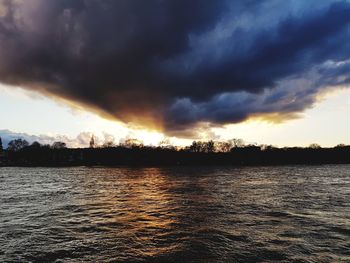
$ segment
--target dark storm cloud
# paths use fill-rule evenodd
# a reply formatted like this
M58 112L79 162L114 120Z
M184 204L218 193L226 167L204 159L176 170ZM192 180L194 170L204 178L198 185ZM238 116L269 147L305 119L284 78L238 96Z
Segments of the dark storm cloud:
M305 109L314 103L316 95L327 86L348 84L350 49L349 43L350 3L345 1L271 1L149 0L0 0L0 81L33 89L92 107L126 122L142 123L151 121L162 123L168 133L178 133L200 122L218 124L242 121L253 115L270 114L288 117Z

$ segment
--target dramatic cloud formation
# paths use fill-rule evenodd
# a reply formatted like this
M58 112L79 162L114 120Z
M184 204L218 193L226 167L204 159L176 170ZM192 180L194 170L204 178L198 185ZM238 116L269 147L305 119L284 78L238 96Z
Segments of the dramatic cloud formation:
M194 126L202 122L216 125L243 121L252 116L264 116L278 120L292 118L315 102L318 94L328 88L349 84L350 60L350 3L346 1L280 1L270 0L262 1L160 0L139 1L130 0L0 0L0 82L21 86L82 104L123 121L142 124L157 123L169 134L184 134Z

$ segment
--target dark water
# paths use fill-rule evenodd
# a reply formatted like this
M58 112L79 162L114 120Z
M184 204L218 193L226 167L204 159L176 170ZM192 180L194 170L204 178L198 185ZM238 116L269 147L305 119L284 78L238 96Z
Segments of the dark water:
M189 262L350 262L350 166L315 166L236 168L152 168L142 169L112 168L0 168L0 262Z

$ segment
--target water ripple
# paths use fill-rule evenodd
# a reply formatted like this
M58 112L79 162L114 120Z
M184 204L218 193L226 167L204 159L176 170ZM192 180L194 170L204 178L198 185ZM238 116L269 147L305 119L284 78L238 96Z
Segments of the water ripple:
M0 168L0 262L350 262L350 166L346 165L331 166L303 166L232 168L213 167L139 168Z

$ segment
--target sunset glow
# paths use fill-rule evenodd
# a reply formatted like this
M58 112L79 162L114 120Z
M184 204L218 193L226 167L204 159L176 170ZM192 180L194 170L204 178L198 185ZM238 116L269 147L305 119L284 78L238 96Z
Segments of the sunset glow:
M87 147L90 137L86 135L85 140L74 139L81 133L94 134L101 144L108 138L113 137L115 143L119 143L129 138L136 138L140 140L146 145L158 146L160 142L167 141L172 144L182 146L189 145L193 139L206 140L212 139L217 140L226 140L234 138L243 138L247 143L270 144L277 146L307 146L315 141L325 146L334 146L340 143L350 143L348 135L350 130L350 122L344 121L350 114L350 91L346 89L337 89L330 93L325 94L314 107L302 113L295 119L279 122L270 121L269 119L256 117L241 123L203 129L199 129L195 138L168 137L160 131L142 128L137 129L132 125L125 124L116 120L105 119L91 112L75 108L60 102L48 99L38 93L23 90L19 88L15 89L7 86L1 86L0 108L7 113L0 116L1 127L10 130L15 133L25 133L39 137L45 135L55 138L64 139L67 135L67 144L73 147ZM17 111L8 110L15 104ZM27 115L25 119L19 116Z

